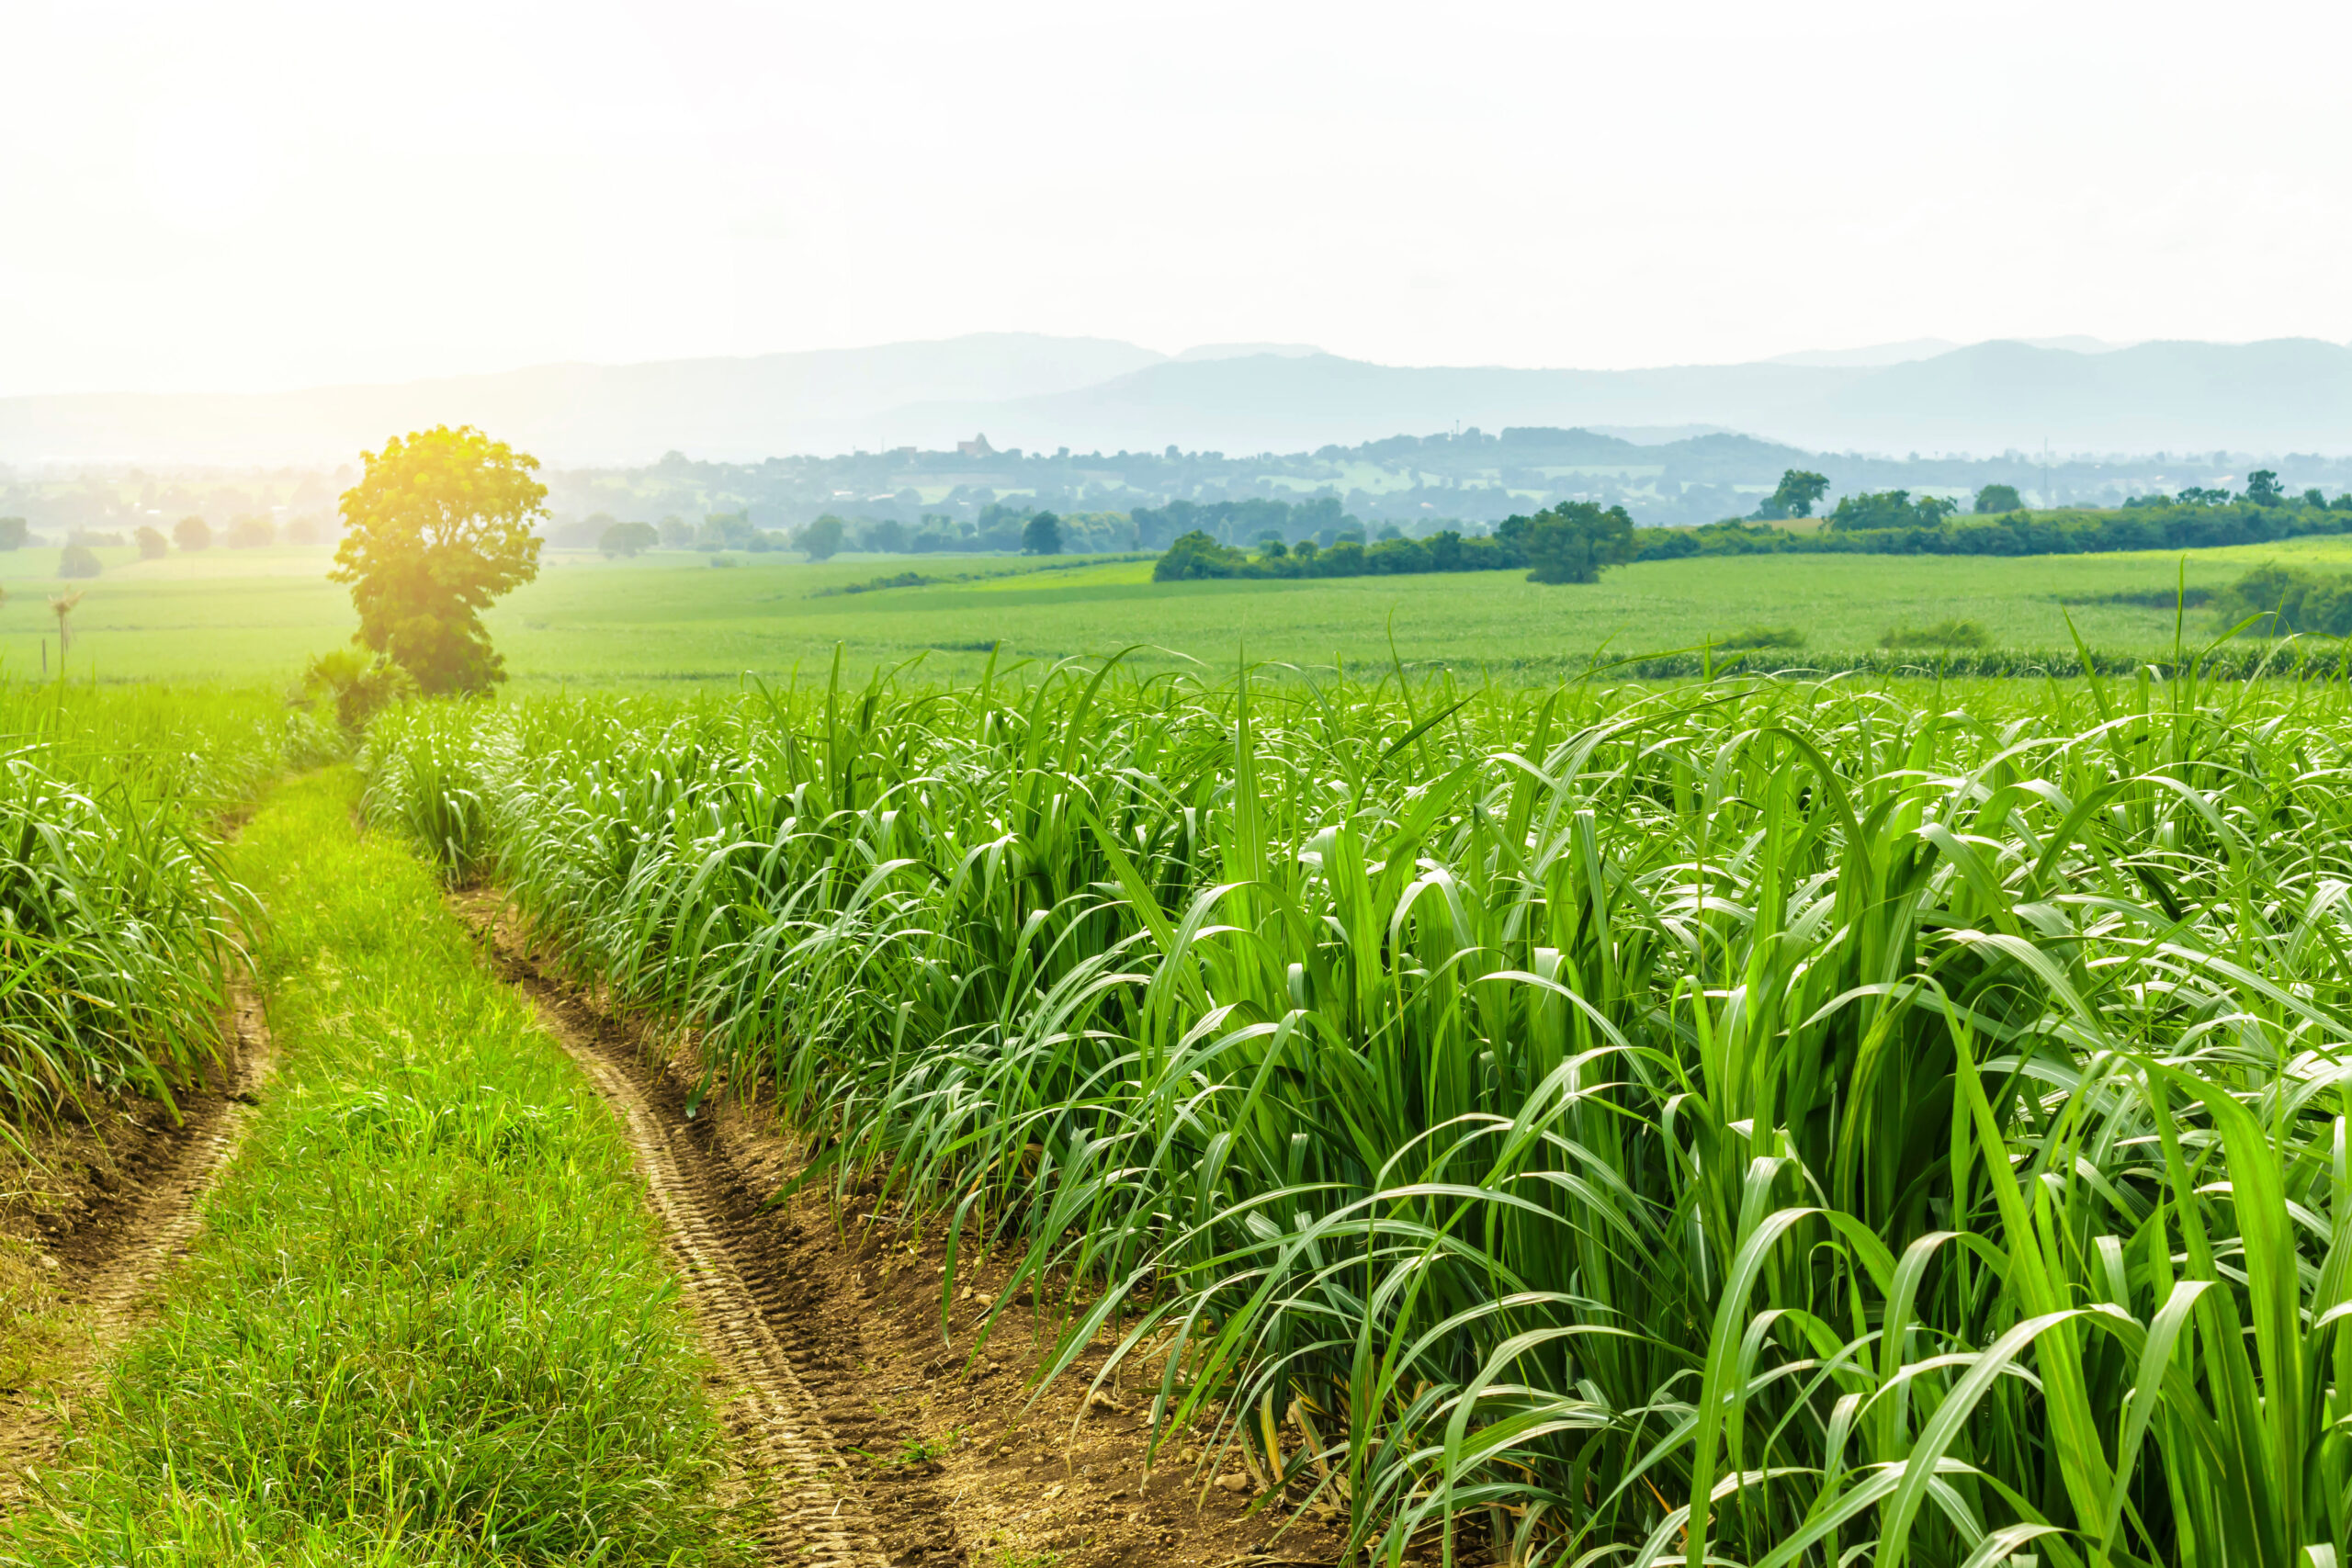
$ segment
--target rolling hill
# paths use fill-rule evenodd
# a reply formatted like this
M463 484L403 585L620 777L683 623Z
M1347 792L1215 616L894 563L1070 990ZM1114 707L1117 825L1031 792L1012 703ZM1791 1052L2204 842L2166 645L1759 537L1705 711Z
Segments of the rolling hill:
M342 461L394 432L436 423L475 423L556 464L640 464L670 450L729 460L910 446L941 450L983 431L1000 449L1286 451L1468 426L1715 427L1817 450L1992 454L2009 449L2143 453L2162 450L2352 452L2352 348L2306 338L2233 344L2157 341L2113 350L1992 342L1889 363L1767 362L1617 370L1387 367L1292 345L1236 344L1174 356L1111 340L1000 333L863 349L611 367L564 365L404 385L337 387L267 395L91 395L0 399L0 462L96 460L234 464Z

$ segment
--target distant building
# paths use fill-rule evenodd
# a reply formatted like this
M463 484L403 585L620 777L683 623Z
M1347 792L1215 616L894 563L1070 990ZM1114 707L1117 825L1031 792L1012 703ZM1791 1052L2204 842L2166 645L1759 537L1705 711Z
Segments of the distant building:
M978 434L973 440L957 443L958 455L973 457L987 457L996 456L995 451L987 441L984 434Z

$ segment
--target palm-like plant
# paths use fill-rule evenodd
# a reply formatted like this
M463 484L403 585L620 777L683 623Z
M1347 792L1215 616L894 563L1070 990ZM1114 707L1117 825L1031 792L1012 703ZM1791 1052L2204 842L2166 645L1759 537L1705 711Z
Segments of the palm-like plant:
M85 591L76 589L51 595L49 600L49 605L57 621L62 673L63 658L68 649L69 617L85 597Z

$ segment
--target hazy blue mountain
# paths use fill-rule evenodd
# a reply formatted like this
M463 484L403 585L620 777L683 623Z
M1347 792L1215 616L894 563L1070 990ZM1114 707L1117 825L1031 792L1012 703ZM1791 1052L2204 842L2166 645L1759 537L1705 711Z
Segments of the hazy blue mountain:
M1770 363L1825 368L1880 367L1931 358L1961 349L1963 345L1948 339L1928 337L1841 350L1806 350L1773 356ZM2080 354L2105 354L2128 346L2081 334L2019 340L2033 347L2066 350Z
M892 421L919 428L985 425L999 443L1151 450L1167 444L1231 452L1309 447L1390 433L1540 425L1601 427L1711 424L1812 449L1990 453L2050 445L2058 451L2352 451L2352 348L2305 338L2248 344L2153 343L2097 354L2010 343L1987 343L1918 360L1881 367L1815 367L1775 363L1609 371L1384 367L1329 356L1249 356L1202 363L1161 362L1096 386L988 407L938 402L899 411Z
M896 411L891 419L920 428L986 428L997 445L1068 446L1076 450L1158 449L1167 445L1233 452L1310 448L1395 433L1424 433L1463 427L1710 424L1750 428L1754 413L1785 405L1816 403L1858 371L1835 372L1767 364L1624 371L1389 367L1335 356L1257 355L1203 361L1169 360L1090 388L987 407L943 400Z
M1186 349L1173 357L1179 361L1191 362L1268 355L1286 357L1302 357L1321 355L1326 352L1316 345L1264 343L1205 344Z
M1216 344L1172 358L1124 342L1005 333L849 350L616 367L563 366L393 386L341 387L260 396L84 396L0 399L0 461L114 458L150 462L338 462L399 431L440 422L478 423L552 462L574 466L646 462L671 449L727 461L915 446L938 451L983 433L998 449L1291 451L1407 434L1548 426L1677 433L1697 427L1738 431L1811 450L1995 454L2006 450L2108 451L2352 452L2352 348L2304 338L2235 345L2158 341L2114 350L1993 342L1887 364L1759 363L1610 371L1381 366L1295 345Z
M825 446L842 425L889 440L888 409L937 397L991 403L1098 384L1163 359L1157 352L1112 340L987 333L947 340L734 358L695 359L612 367L571 364L391 385L334 387L259 395L94 395L0 398L0 461L115 458L226 463L347 460L392 434L435 423L474 423L548 461L646 462L674 447L707 456L757 457Z
M1962 345L1951 340L1930 337L1838 350L1804 350L1771 356L1770 363L1821 368L1877 367L1930 357L1953 351Z
M2045 438L2059 450L2148 451L2228 447L2256 452L2352 450L2352 348L2312 339L2280 339L2238 345L2156 341L2095 355L2012 343L1986 343L1927 360L1890 367L1838 389L1775 434L1815 436L1814 444L1922 450L2034 448Z

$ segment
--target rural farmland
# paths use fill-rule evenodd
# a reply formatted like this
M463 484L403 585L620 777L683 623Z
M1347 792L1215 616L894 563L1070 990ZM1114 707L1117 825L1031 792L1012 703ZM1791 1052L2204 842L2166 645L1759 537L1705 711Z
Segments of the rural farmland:
M52 1456L5 1537L10 1561L858 1561L918 1539L986 1561L1213 1561L1260 1541L1319 1561L1656 1561L1693 1548L1747 1563L1828 1562L1858 1549L1953 1563L2015 1548L2068 1562L2267 1562L2347 1529L2338 1386L2345 916L2343 682L2165 678L1947 683L1750 677L1663 684L1138 668L1114 656L944 680L847 673L741 694L582 693L387 709L355 749L316 712L144 685L15 698L18 922L9 1038L23 1158L128 1092L203 1121L225 1160L189 1261L140 1313L88 1311L33 1276L8 1354L35 1382L85 1336L120 1348L62 1433L20 1412L18 1444ZM1071 1502L1150 1471L1111 1515L1009 1501L1047 1453ZM723 1325L782 1315L804 1338L748 1351ZM859 1374L889 1356L909 1370L886 1401ZM824 1289L862 1292L864 1323L826 1315ZM763 1447L763 1422L830 1438Z
M1595 662L1720 644L1756 626L1787 629L1800 639L1773 656L1788 668L1874 653L1889 626L1962 618L1984 626L1993 647L2022 657L2072 655L2075 631L2096 650L2125 660L2171 656L2176 588L2210 595L2268 560L2331 575L2352 571L2352 538L2335 536L2208 550L1996 558L1935 557L1756 557L1634 562L1570 594L1520 581L1517 574L1154 583L1149 559L857 557L813 564L786 554L734 555L717 571L705 553L664 552L617 561L589 552L548 551L538 577L485 612L515 691L623 685L733 689L747 671L769 682L820 678L839 645L860 674L917 660L927 675L963 682L978 677L996 645L1005 660L1103 655L1142 642L1128 666L1224 670L1239 658L1324 670L1392 664L1534 683L1583 674ZM325 548L279 547L109 564L75 613L71 672L75 681L292 682L309 653L348 638L356 624L347 594L325 579ZM56 660L50 552L0 557L0 670L36 674ZM2211 612L2192 608L2185 632L2199 646L2222 630ZM926 582L850 592L910 574Z
M2293 68L2352 51L2352 6L2273 0L2181 27L2119 6L1589 6L529 5L110 4L9 6L0 244L0 1568L2352 1568L2352 290L2344 111Z

